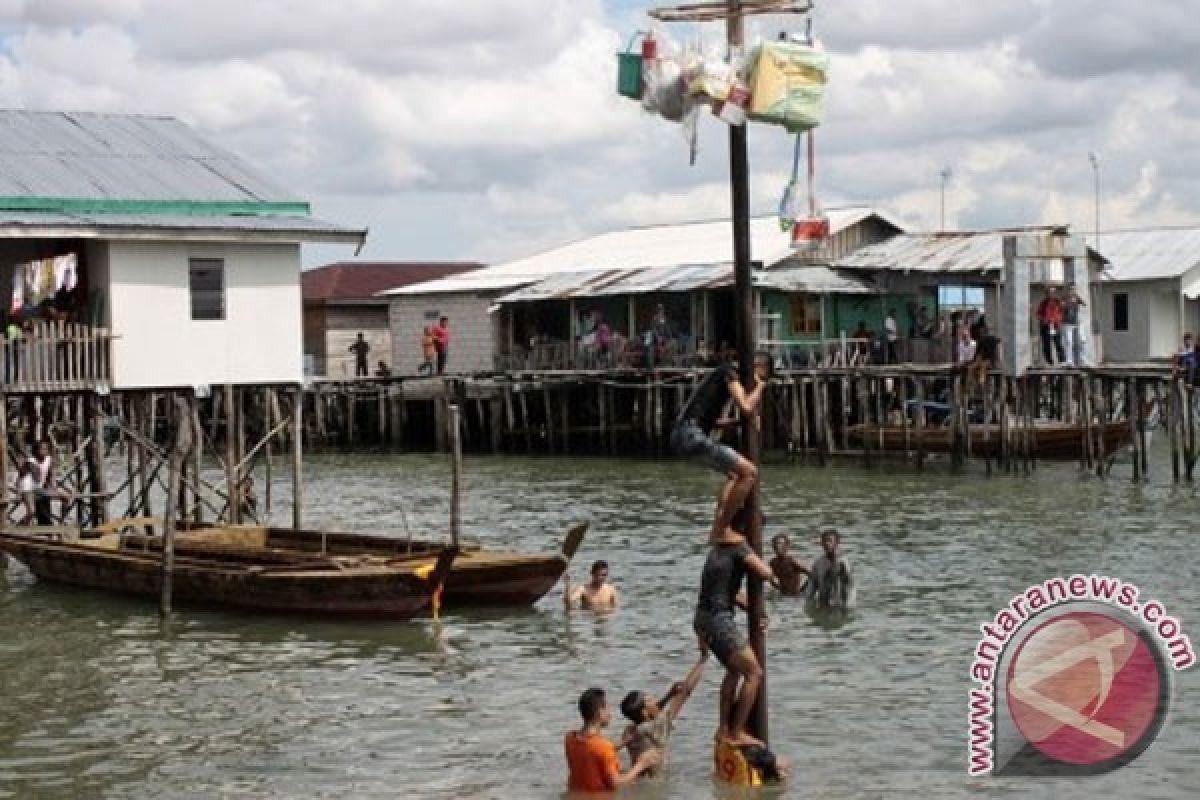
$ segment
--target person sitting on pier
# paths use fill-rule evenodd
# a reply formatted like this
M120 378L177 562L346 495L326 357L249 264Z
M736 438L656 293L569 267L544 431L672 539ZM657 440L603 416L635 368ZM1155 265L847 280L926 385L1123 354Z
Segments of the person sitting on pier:
M749 571L779 589L781 585L772 570L750 547L744 534L751 520L749 509L742 507L735 515L732 525L723 529L711 546L702 572L701 583L693 624L696 633L727 671L720 690L718 738L736 747L764 744L747 732L746 727L762 681L763 671L737 621L735 612L743 579Z
M390 368L385 361L381 360L376 364L375 377L383 378L387 378L391 376L391 372Z
M835 528L827 528L820 533L820 542L823 552L821 556L813 562L810 573L807 593L809 604L817 609L848 609L853 607L856 598L852 575L849 564L840 551L840 534Z
M976 342L975 353L971 368L975 384L982 388L986 386L987 377L993 369L1000 369L1002 365L1002 357L999 338L992 334L985 323L977 329L978 338Z
M744 415L753 415L757 425L757 413L770 371L770 357L761 353L755 356L754 373L754 387L748 392L739 381L733 364L726 360L710 371L685 404L674 424L670 438L671 447L678 454L698 461L726 475L727 479L720 491L710 539L715 539L729 525L736 510L741 507L758 478L758 470L755 464L730 447L719 442L716 435L719 429L734 422L725 412L732 402Z
M637 779L640 775L658 765L659 752L652 748L642 753L627 772L622 773L616 746L601 733L611 720L604 689L590 688L583 692L578 701L578 707L583 720L582 729L566 732L564 739L565 756L568 768L568 792L611 792Z
M564 589L563 594L565 607L569 611L576 607L594 611L606 611L616 609L620 598L615 587L608 582L609 566L606 561L600 560L593 563L590 573L591 581L572 590L570 584L569 574L564 577Z
M777 534L771 539L774 556L769 563L771 569L779 580L781 594L790 597L798 597L802 595L807 587L809 568L789 552L790 546L790 538L785 534Z
M675 683L661 699L642 691L630 691L620 705L622 713L630 722L622 735L621 746L627 748L631 761L636 763L644 753L650 750L657 750L660 766L667 763L670 738L675 720L700 681L709 652L701 640L699 657L682 681Z

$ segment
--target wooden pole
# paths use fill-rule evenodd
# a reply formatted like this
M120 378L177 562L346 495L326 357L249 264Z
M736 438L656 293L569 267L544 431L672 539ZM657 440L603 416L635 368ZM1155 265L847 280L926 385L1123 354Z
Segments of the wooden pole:
M183 466L193 445L190 409L181 398L172 395L170 419L174 426L174 441L168 460L168 485L164 511L161 574L160 614L165 617L171 613L173 582L175 529L177 524L176 513Z
M293 391L292 446L292 480L293 502L293 529L300 530L303 526L303 505L304 501L302 472L303 456L303 389L299 387Z
M730 167L734 268L737 320L737 340L742 386L754 386L755 322L754 293L752 284L749 197L749 177L747 125L730 127ZM761 686L750 721L751 732L765 743L768 739L768 689L765 633L761 623L765 616L763 582L751 574L747 579L749 641L763 671ZM758 489L755 485L745 500L751 516L746 538L756 554L762 555L762 533L760 523ZM727 20L727 39L730 51L740 51L744 44L744 29L739 0L729 0L732 13ZM756 465L759 460L759 429L749 414L743 422L744 456Z
M225 414L224 436L225 468L228 509L228 523L235 525L240 523L240 492L236 450L237 443L235 390L232 384L226 383L223 388L223 403Z
M198 525L203 523L203 508L201 492L202 480L201 473L203 449L203 441L199 404L199 400L193 392L188 399L188 404L194 444L191 453L191 471L193 478L193 522Z
M462 450L460 420L460 409L456 403L448 407L448 431L452 462L451 498L450 519L450 535L452 544L456 549L460 544L461 516Z
M8 474L9 452L8 429L7 396L0 391L0 490L4 499L13 498L13 503L18 500L10 490ZM4 566L5 560L0 558L0 569ZM6 512L9 506L3 506L2 510Z

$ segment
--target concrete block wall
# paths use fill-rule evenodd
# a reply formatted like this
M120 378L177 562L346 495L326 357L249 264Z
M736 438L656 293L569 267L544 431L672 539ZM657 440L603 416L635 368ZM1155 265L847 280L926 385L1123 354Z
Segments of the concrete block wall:
M422 360L421 349L422 331L426 325L436 325L440 315L448 317L451 334L447 373L473 373L493 370L494 364L496 323L488 310L494 299L488 294L460 293L435 295L403 295L392 298L389 317L392 335L394 373L401 375L415 374Z

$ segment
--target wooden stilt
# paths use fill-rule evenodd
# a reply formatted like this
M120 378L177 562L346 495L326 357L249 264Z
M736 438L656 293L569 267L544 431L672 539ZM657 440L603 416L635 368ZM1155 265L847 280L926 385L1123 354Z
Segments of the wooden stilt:
M303 527L303 506L304 502L303 481L303 388L296 388L293 393L292 444L292 486L293 508L293 528L300 531Z
M240 477L237 470L236 439L236 408L235 389L232 384L224 384L223 389L223 406L225 414L224 437L225 465L225 476L228 506L227 517L230 524L236 525L241 523L240 504Z

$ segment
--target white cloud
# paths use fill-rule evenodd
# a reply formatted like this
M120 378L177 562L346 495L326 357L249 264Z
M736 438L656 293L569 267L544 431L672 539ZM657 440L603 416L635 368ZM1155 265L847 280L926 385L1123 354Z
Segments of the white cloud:
M345 0L336 4L277 0L0 0L0 103L6 106L174 114L312 199L318 211L373 228L366 255L373 258L477 257L492 261L614 226L720 216L728 210L726 128L717 121L702 122L698 163L689 168L680 129L614 96L614 57L635 22L614 0ZM1181 4L1153 0L1139 7L1139 30L1128 30L1127 13L1075 0L915 0L902 7L876 0L821 5L817 30L833 56L828 117L817 138L820 199L826 206L876 202L921 229L938 225L941 168L955 170L947 195L948 223L970 227L1066 221L1090 229L1093 203L1089 150L1102 154L1104 227L1200 220L1200 88L1190 67L1196 27ZM792 140L782 130L755 125L750 132L754 210L773 211L791 165ZM749 32L771 36L783 19L755 19ZM706 41L719 39L719 27L705 27Z

